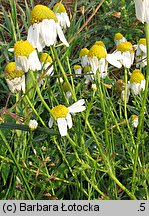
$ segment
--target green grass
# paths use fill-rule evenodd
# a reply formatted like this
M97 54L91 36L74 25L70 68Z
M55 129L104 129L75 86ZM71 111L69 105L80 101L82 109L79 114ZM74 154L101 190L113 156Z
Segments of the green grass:
M135 16L135 10L133 1L104 0L100 8L96 11L97 8L102 1L73 1L73 5L71 11L71 27L63 32L70 43L69 49L64 46L46 47L45 51L49 53L54 59L54 73L51 77L46 77L45 84L39 88L37 80L35 79L37 72L29 72L25 75L31 80L25 94L19 93L11 94L6 109L4 109L8 96L10 92L4 77L4 70L7 63L14 60L13 54L7 50L12 47L17 40L26 39L27 35L27 31L30 24L30 12L34 4L33 1L25 1L24 5L21 1L17 1L17 5L11 0L5 2L1 0L0 19L1 19L0 30L0 106L1 117L0 132L0 199L83 199L106 199L114 200L149 199L149 138L148 134L149 130L149 115L148 111L149 103L147 95L148 87L146 84L146 90L139 95L135 96L131 94L128 103L124 103L116 90L115 85L118 79L129 79L129 74L126 75L124 67L118 70L109 64L108 71L108 76L104 79L97 78L95 81L97 88L95 92L90 85L85 84L84 76L75 76L73 66L80 63L79 54L80 50L84 47L90 48L97 40L101 40L105 43L108 53L115 49L114 38L115 33L120 32L133 44L136 44L141 37L145 37L145 31L148 32L148 29L145 30L144 25L138 22ZM68 132L67 136L61 138L56 123L50 130L48 124L52 107L57 105L62 104L68 107L76 101L83 98L85 101L86 111L72 115L73 127ZM68 100L63 89L60 80L60 76L68 85L73 96ZM140 120L139 128L133 128L130 119L132 114L138 115ZM31 131L28 126L29 119L36 119L38 122L37 130ZM141 70L147 78L148 66ZM131 73L135 68L135 62L130 69ZM50 8L54 5L55 1L51 1ZM84 13L80 12L84 9Z

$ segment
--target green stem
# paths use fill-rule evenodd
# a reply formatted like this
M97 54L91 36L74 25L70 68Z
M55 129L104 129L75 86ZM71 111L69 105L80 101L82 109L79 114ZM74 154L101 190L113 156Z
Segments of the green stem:
M33 73L31 73L32 78L36 85L36 90L39 97L41 101L45 107L49 112L50 114L51 112L51 110L48 105L45 101L43 97L42 96L40 89L37 82L36 81Z
M109 137L108 133L107 120L106 111L104 99L100 80L100 74L98 70L97 72L97 77L99 92L99 96L100 98L102 111L104 120L105 132L105 138L107 147L109 147Z
M51 48L53 48L53 52L58 63L60 69L67 84L70 90L70 92L71 92L73 97L76 102L77 100L74 90L73 92L73 89L69 82L66 74L64 70L60 60L56 51L54 47Z
M32 103L27 95L25 97L29 105L35 114L39 119L43 126L46 127L45 123L44 122L37 112Z
M136 200L136 197L121 183L116 177L113 173L111 165L108 159L104 153L101 146L100 147L100 143L99 143L97 138L89 122L88 121L87 119L86 123L94 139L96 144L97 144L100 154L105 165L107 170L107 172L111 178L112 179L113 179L116 184L124 191L125 191L132 200Z
M136 144L135 155L134 165L133 169L132 184L132 193L136 192L135 191L135 181L137 169L137 164L138 156L139 146L141 143L141 136L143 127L144 115L146 104L148 91L149 79L149 24L146 23L145 26L146 35L147 49L147 62L146 79L146 83L144 93L142 104L140 112L139 124L137 130Z
M0 131L0 135L3 141L11 156L14 162L14 164L15 164L17 168L19 173L20 173L20 177L21 176L26 188L27 195L29 199L33 199L33 200L35 199L33 195L26 179L21 169L20 168L14 155L5 137L1 130Z

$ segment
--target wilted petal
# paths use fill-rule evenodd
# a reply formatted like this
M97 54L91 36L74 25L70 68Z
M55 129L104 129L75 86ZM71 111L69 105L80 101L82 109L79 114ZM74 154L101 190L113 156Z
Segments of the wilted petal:
M66 39L60 26L59 23L56 23L56 27L58 35L61 41L68 47L69 47L69 45Z
M48 123L49 128L51 128L53 125L54 120L52 116L51 116Z

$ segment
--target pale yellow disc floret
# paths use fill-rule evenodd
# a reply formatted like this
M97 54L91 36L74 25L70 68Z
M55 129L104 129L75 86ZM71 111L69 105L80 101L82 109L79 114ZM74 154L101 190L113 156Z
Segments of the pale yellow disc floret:
M40 58L40 62L45 63L52 63L52 59L50 55L47 53L42 53Z
M14 52L17 57L20 56L26 56L28 59L29 55L36 49L28 42L30 41L24 40L26 41L21 40L19 41L17 41L14 46Z
M135 69L132 73L130 79L130 83L141 83L141 81L145 79L144 76L139 69Z
M126 41L127 42L120 42L122 43L118 44L117 49L118 50L122 52L128 52L126 51L133 52L133 47L131 43Z
M123 37L124 36L120 33L116 33L114 37L115 42L117 40L121 40Z
M82 48L79 54L80 57L82 57L88 54L89 50L86 48Z
M51 9L46 6L42 5L38 4L40 5L36 5L31 12L31 24L38 23L42 22L44 19L52 19L56 22L58 22L58 21L55 14L54 13Z
M66 10L63 4L62 3L58 3L54 5L53 10L54 12L58 13L62 13L66 12Z
M11 62L7 64L5 68L4 73L5 78L11 80L18 77L22 77L24 74L25 73L21 70L17 70L16 65L16 63L15 62Z
M146 38L142 38L138 41L138 45L143 44L145 47L146 45Z
M54 118L56 120L59 118L66 118L67 115L69 111L68 108L63 105L58 105L54 107L53 107L51 111Z
M88 57L92 57L90 58L96 57L100 60L102 58L106 58L107 54L105 48L102 46L97 45L93 45L90 49L88 55Z

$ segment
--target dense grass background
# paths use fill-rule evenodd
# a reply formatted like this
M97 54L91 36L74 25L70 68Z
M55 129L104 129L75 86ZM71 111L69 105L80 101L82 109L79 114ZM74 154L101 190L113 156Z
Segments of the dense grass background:
M61 46L54 48L46 48L45 50L53 56L53 60L58 55L59 60L54 61L55 74L51 77L48 77L45 84L40 90L42 98L40 98L34 86L35 96L31 100L32 105L44 121L47 126L43 127L37 116L28 102L19 94L11 94L6 111L4 109L9 93L9 89L4 78L4 70L7 63L14 60L14 55L7 50L15 45L14 44L17 40L26 39L28 28L30 24L30 12L34 5L41 3L52 8L56 1L24 1L20 0L16 1L10 0L8 1L0 0L0 88L0 107L1 111L0 138L0 199L114 199L118 200L131 199L149 199L149 138L148 99L147 97L144 121L141 128L141 135L139 138L139 144L136 145L137 129L132 127L131 121L126 123L126 117L124 111L124 104L115 88L115 84L118 79L124 79L124 68L118 70L110 66L108 72L108 77L100 83L97 82L97 92L93 91L89 85L85 85L84 78L75 76L73 69L74 64L80 64L79 55L81 48L86 47L89 49L97 40L101 40L105 43L108 53L115 49L114 38L115 33L120 32L133 44L136 44L141 37L145 37L144 26L135 18L135 10L133 1L126 0L120 1L116 0L94 1L63 1L67 7L67 11L71 19L71 26L65 33L67 39L71 42L69 48ZM73 117L73 127L69 132L68 137L60 137L56 124L52 130L47 128L50 115L41 99L43 98L47 105L51 108L59 103L68 106L75 102L73 97L68 101L59 79L63 75L63 71L67 75L68 81L71 85L77 100L84 98L86 102L86 111ZM132 114L140 115L144 93L139 94L141 95L135 96L131 95L127 107L127 114L129 120ZM39 126L34 132L31 132L28 126L28 121L34 118L38 120ZM135 70L135 62L130 71ZM97 8L102 1L101 7L96 11ZM144 75L147 68L143 68ZM24 120L21 124L21 116Z

